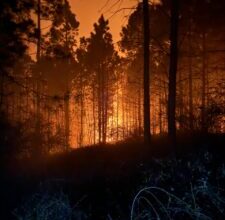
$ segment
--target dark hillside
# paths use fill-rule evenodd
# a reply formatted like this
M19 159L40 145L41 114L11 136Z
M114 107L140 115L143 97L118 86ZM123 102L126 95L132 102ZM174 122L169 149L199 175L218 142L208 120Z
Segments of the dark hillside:
M12 218L12 211L17 208L21 209L21 205L28 201L36 192L39 196L41 201L41 196L59 196L58 191L67 196L72 205L78 202L77 211L82 212L84 216L80 219L107 219L108 215L115 219L129 219L131 209L131 205L135 195L141 188L148 187L159 187L173 194L182 199L191 199L186 195L190 194L190 186L196 187L202 184L206 184L217 189L222 188L224 191L224 149L225 137L216 135L202 137L197 135L192 141L188 140L179 143L178 147L187 146L189 150L184 150L178 154L177 159L167 150L162 153L158 153L165 143L164 138L155 137L152 141L152 145L148 148L134 140L131 140L127 143L120 143L116 145L97 146L78 149L67 153L54 155L40 159L18 160L9 163L8 169L2 179L2 203L4 200L3 212ZM224 212L220 213L214 210L205 210L211 215L220 216L224 216ZM28 212L38 204L30 204L24 212ZM159 195L158 199L163 200L163 196ZM220 196L221 201L224 201L225 197ZM184 140L184 136L179 140ZM10 196L14 197L13 201Z

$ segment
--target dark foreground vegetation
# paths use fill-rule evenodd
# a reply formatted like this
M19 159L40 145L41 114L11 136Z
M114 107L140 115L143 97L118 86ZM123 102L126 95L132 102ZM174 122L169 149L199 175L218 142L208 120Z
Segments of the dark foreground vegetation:
M224 161L225 155L225 135L205 135L193 134L189 136L187 134L178 136L177 155L173 155L164 137L153 137L151 147L146 147L137 140L132 140L114 145L98 146L78 149L70 152L41 158L19 159L12 158L1 160L3 169L1 173L1 219L21 219L25 220L38 219L56 220L71 219L79 220L88 219L124 219L211 219L225 219L225 165Z

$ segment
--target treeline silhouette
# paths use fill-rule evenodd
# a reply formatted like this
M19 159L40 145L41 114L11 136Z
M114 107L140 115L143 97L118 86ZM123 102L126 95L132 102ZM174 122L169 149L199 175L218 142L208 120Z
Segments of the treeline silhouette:
M113 143L131 138L142 139L147 125L147 135L165 134L169 131L174 140L177 132L184 133L225 133L225 62L225 35L224 16L225 4L223 0L208 1L204 0L180 1L180 7L173 7L169 1L163 0L157 4L147 4L149 16L144 13L143 4L139 3L129 16L127 24L121 29L121 40L115 44L109 28L109 21L102 15L94 25L89 37L82 37L78 41L79 23L67 0L50 1L50 0L13 1L1 0L0 5L0 69L1 73L0 86L0 120L1 132L0 136L1 148L1 155L21 155L25 156L62 151L67 151L72 147L80 147L90 145ZM146 99L146 89L150 90L150 105ZM147 80L150 75L150 87L144 80L144 75ZM143 23L148 26L149 32L144 31ZM150 21L149 25L142 21L144 17ZM144 57L149 48L150 55ZM36 52L30 52L35 48Z

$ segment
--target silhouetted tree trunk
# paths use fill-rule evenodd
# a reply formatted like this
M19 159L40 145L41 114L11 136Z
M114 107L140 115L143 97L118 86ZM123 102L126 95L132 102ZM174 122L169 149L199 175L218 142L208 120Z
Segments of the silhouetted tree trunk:
M160 92L159 99L159 129L160 135L163 131L162 118L162 95Z
M70 129L70 111L69 107L70 99L70 93L68 89L66 93L65 91L64 100L64 115L65 131L65 150L68 150L69 149L69 145Z
M179 13L179 0L172 0L171 3L171 23L170 44L170 56L169 77L169 84L168 105L168 133L170 141L174 148L175 148L176 142L176 117L175 119L176 113L176 79L177 73L178 53L178 33Z
M149 48L150 44L150 32L149 28L150 24L149 19L149 5L148 0L143 0L143 12L144 40L144 140L147 145L150 143L150 80L149 73L150 68L149 60L150 62L149 56L150 58L150 52Z
M102 99L101 94L102 96L102 91L101 87L102 83L101 84L102 80L101 81L100 67L97 73L98 77L98 89L97 87L98 91L98 142L101 143L102 141Z
M64 100L65 110L64 109L65 113L65 150L67 150L68 151L70 147L70 95L69 74L69 70L67 70L65 78L66 88ZM66 19L66 25L65 23L66 28L65 35L66 40L65 44L67 51L69 51L68 38L68 29L69 29L68 25L68 21ZM66 61L68 68L70 65L69 57ZM65 12L65 17L67 17L67 15Z
M179 129L182 130L183 130L184 126L184 119L183 121L184 115L184 102L183 95L184 97L183 90L183 76L182 71L179 71L178 75L178 79L179 83L178 82L178 87L179 93L178 91L179 96L178 97L179 103L178 107L179 117Z
M140 137L141 135L141 129L142 125L141 116L141 90L139 86L138 91L138 133Z
M0 84L0 109L2 112L3 103L4 89L4 74L2 70L0 74L1 75Z
M94 141L93 139L94 142L94 146L96 143L96 122L95 107L95 86L93 82L92 88L92 92L93 104L92 109L93 123L93 137Z
M37 149L34 149L34 154L38 153L39 155L41 148L41 140L40 142L41 134L40 115L40 82L41 78L40 67L41 47L41 0L38 0L37 5L37 51L36 55L37 67L36 88L36 124L35 129L36 135L36 139L35 141L37 146L34 147Z
M105 72L105 74L103 76L103 89L102 93L103 91L102 97L103 107L102 105L103 109L103 120L102 118L103 124L103 129L102 136L103 142L105 145L107 138L107 129L108 113L108 88L109 90L108 85L108 78L107 74L109 73Z
M80 81L80 144L79 142L81 148L83 146L84 132L84 95L83 90L84 92L83 85L83 80L81 76Z
M125 94L123 92L122 101L122 123L123 127L122 136L124 140L125 137L125 97L124 99Z
M188 44L189 51L188 56L189 74L188 76L189 86L189 126L190 130L193 130L193 75L192 66L193 62L192 61L192 15L191 13L189 24L189 29L188 42L189 46Z
M50 114L51 116L50 111L50 103L48 99L47 104L47 145L48 143L47 153L50 153L52 146L51 140L50 139L51 133L51 129Z
M203 31L202 38L202 84L201 99L202 103L201 110L201 122L202 132L206 132L207 128L206 127L206 114L205 110L206 98L206 35L205 31Z
M117 102L116 111L116 139L118 142L119 138L119 79L118 74L117 72L117 76L116 91Z

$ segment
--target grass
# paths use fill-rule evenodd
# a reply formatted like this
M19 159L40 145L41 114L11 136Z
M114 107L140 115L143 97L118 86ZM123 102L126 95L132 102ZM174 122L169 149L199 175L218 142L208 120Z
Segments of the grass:
M154 137L151 147L147 147L138 141L132 140L115 145L99 146L79 149L71 152L43 158L11 161L4 172L1 189L3 205L2 219L22 219L27 220L34 219L54 219L58 220L65 219L117 220L162 219L225 219L224 213L225 201L224 190L225 186L224 137L213 135L202 138L197 136L190 138L180 137L178 141L180 151L177 158L170 154L169 147L162 148L166 145L166 140L159 137ZM10 198L13 193L14 199Z
M225 197L224 190L217 187L208 186L207 182L203 182L202 185L193 187L190 182L190 191L184 191L181 195L174 188L173 193L163 188L157 187L155 186L142 188L136 195L132 203L130 217L131 220L149 219L182 219L180 218L191 219L205 220L214 219L216 215L218 219L225 219ZM176 194L176 193L182 196L180 199Z

